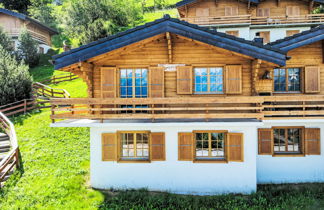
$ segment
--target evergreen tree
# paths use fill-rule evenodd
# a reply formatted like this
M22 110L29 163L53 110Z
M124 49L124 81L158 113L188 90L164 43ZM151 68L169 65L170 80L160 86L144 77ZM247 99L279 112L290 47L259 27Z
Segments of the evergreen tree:
M38 52L38 44L27 31L25 28L20 34L18 39L19 43L17 53L17 59L23 61L31 67L37 66L39 64L40 56Z
M6 50L10 52L12 52L14 49L12 45L11 39L8 36L4 31L0 25L0 45Z
M1 0L1 2L4 6L5 8L9 10L13 10L17 11L21 13L27 14L27 10L29 5L30 5L30 0Z
M32 89L32 79L30 75L28 70L28 66L22 63L20 63L6 50L1 46L0 47L0 102L0 106L17 101L30 98Z

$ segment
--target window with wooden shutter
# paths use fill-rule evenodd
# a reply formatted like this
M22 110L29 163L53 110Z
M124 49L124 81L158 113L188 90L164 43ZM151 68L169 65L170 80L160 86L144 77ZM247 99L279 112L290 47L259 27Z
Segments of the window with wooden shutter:
M242 92L242 66L240 65L227 65L226 68L225 75L226 85L225 83L226 93L229 94L241 94Z
M300 30L287 30L286 33L286 37L292 36L296 34L300 33Z
M273 130L271 129L259 129L258 132L258 150L259 155L272 155L273 153Z
M260 17L270 17L270 8L258 8L257 12L257 16Z
M192 161L193 159L193 133L178 133L178 160L181 161Z
M228 161L233 162L243 162L244 160L244 149L243 134L241 133L228 133L227 136L228 155L227 157Z
M318 66L306 66L305 69L305 92L308 93L316 93L320 92L320 67Z
M208 17L209 15L209 8L196 8L196 16L199 17Z
M165 133L161 132L157 133L151 133L151 145L150 143L151 149L151 160L154 161L165 161L166 157L165 156Z
M116 90L116 68L110 67L102 67L101 70L101 97L104 98L115 98L116 96L117 91Z
M234 37L239 37L239 31L237 30L233 31L226 31L225 33L229 35L236 36Z
M287 6L286 9L286 15L289 16L299 16L300 14L300 7L298 6Z
M193 83L192 79L193 75L192 68L191 66L178 66L177 69L177 94L192 94L192 89Z
M149 91L150 97L155 98L159 98L164 97L164 67L150 67L149 70L149 83L150 83L149 87Z
M226 6L228 7L225 7L225 16L237 16L239 14L238 7L233 6L235 7Z
M306 155L319 155L321 154L320 133L320 129L318 128L306 128L305 131L305 145Z
M259 32L261 38L263 38L263 43L266 44L270 42L270 31L261 31L263 32Z
M117 140L117 135L114 133L104 133L106 134L102 134L102 160L105 161L117 161L117 147L118 149Z

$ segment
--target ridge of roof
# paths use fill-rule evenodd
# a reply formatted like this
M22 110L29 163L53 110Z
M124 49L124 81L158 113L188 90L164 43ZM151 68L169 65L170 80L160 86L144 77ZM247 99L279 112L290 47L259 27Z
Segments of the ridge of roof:
M321 39L324 39L324 25L320 25L309 30L304 31L300 33L295 34L291 36L283 38L267 44L267 46L270 46L278 48L286 52L292 49L294 49L301 46L315 42ZM308 40L308 42L302 42L305 41ZM312 38L316 38L317 39L312 39Z
M250 41L206 28L170 17L170 15L166 15L162 18L136 27L98 40L55 56L52 57L55 61L55 68L61 68L73 64L78 58L78 62L83 61L96 56L128 45L135 40L136 42L161 33L169 32L184 36L204 42L208 44L224 48L239 53L266 60L279 64L285 63L285 53L279 49L264 45L261 43ZM269 58L261 53L255 51L261 51L269 56ZM145 33L135 34L142 30L147 30L143 32ZM208 37L208 40L202 39L203 36ZM274 54L272 59L269 54ZM156 27L159 23L161 27ZM190 27L188 28L182 28L184 27ZM128 40L132 38L134 40ZM92 49L90 52L89 48Z
M41 27L42 27L49 31L53 34L58 34L58 33L55 29L51 28L40 22L34 19L27 16L27 15L11 11L12 10L3 9L5 8L0 8L0 13L3 13L11 16L16 17L23 20L28 20L40 26Z

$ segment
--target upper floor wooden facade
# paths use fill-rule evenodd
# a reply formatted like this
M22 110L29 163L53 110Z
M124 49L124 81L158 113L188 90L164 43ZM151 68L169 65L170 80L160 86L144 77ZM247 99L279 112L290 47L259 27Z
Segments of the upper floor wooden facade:
M223 118L276 119L290 117L303 117L312 118L324 116L324 66L323 41L319 40L296 48L287 52L289 59L283 67L280 61L272 61L270 57L262 57L252 56L243 50L249 42L254 47L260 48L260 53L277 57L270 48L225 35L222 39L217 39L216 35L223 35L216 32L214 38L198 40L192 39L188 31L195 34L191 26L186 28L184 35L179 31L175 33L167 31L102 54L95 56L90 56L86 61L76 62L70 61L77 58L67 56L74 54L81 56L87 56L82 52L86 47L64 54L57 58L56 66L65 65L62 69L78 75L84 79L88 86L89 99L61 99L53 100L53 114L52 119L72 118L111 119L119 119L123 118L132 119L187 118L204 118L208 119ZM133 37L126 33L125 40L117 36L118 42L114 39L110 40L109 48ZM226 42L240 42L240 48L231 50ZM200 32L206 33L206 29L196 28ZM166 21L166 27L170 27L173 23ZM140 29L129 33L142 33ZM98 46L97 50L104 49ZM278 47L278 53L282 53ZM99 41L97 45L103 44Z
M312 14L313 9L320 4L319 1L291 0L270 0L258 1L260 3L255 3L256 1L218 0L198 0L186 1L186 0L178 3L178 9L181 19L193 23L203 25L240 25L244 24L257 25L274 25L298 23L303 24L319 24L324 22L324 15L320 14Z
M45 44L49 46L51 46L51 36L58 33L54 30L49 28L38 22L37 21L27 17L27 16L4 9L0 9L0 26L5 30L3 31L7 32L10 37L17 39L19 35L23 29L26 29L37 42L41 44Z

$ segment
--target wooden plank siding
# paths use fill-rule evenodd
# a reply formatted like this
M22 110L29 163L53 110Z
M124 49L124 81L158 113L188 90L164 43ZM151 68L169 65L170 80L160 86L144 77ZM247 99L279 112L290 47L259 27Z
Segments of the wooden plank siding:
M242 56L239 56L227 50L201 44L181 38L183 37L172 34L173 56L173 64L183 64L195 67L220 66L225 68L226 65L242 65L242 95L248 96L251 95L251 66L252 60ZM128 53L127 51L104 59L96 62L96 66L116 66L117 68L137 68L135 67L147 68L157 66L160 64L168 64L168 53L167 39L163 36L150 43L145 45L145 47L132 51ZM165 79L164 84L165 97L190 97L195 95L177 95L177 74L175 70L173 71L165 71L164 78ZM94 68L93 81L94 85L94 98L101 98L101 86L100 88L101 80L100 71L96 68Z

